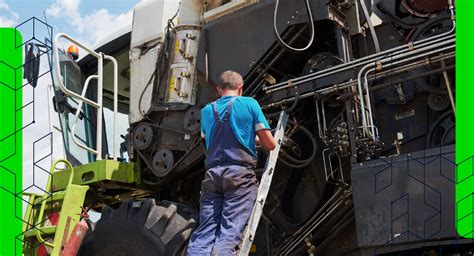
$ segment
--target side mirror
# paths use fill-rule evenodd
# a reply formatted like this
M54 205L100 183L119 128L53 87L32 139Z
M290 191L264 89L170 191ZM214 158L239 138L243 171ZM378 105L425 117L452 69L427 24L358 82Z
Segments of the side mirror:
M25 55L24 73L23 78L27 80L34 88L37 86L39 71L40 61L40 57L41 53L39 48L36 44L32 43L29 43L25 45L25 49L26 57Z

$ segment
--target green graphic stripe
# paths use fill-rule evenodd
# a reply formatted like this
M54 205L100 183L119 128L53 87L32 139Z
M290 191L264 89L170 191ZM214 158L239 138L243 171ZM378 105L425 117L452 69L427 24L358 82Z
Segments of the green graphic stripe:
M22 182L22 135L21 131L22 125L22 92L21 88L22 84L22 47L15 47L21 45L22 39L20 32L12 28L0 28L0 115L1 119L0 124L0 200L1 204L0 217L0 256L21 255L21 243L14 238L22 233L22 202L21 198Z
M473 49L474 41L474 35L472 31L472 14L474 10L474 1L470 0L456 0L457 7L456 56L456 162L457 166L456 179L456 227L459 235L468 238L474 238L474 211L473 207L474 203L474 111L474 86L472 82L474 73L472 62L474 59L474 53Z

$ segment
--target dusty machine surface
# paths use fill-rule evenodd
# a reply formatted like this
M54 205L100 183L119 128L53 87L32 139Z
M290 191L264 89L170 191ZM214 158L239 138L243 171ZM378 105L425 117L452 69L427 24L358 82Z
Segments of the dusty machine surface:
M205 150L200 135L200 109L217 98L214 89L219 73L231 69L244 75L244 94L258 100L271 124L275 126L281 109L290 115L270 191L250 255L382 255L410 253L416 255L472 255L473 243L456 233L454 193L455 185L454 144L455 104L455 3L450 0L279 0L255 0L212 1L184 0L179 4L167 0L141 3L135 7L132 29L105 43L77 62L59 51L57 67L66 88L103 105L99 108L88 106L84 100L70 101L66 92L56 85L55 107L61 117L68 159L77 170L70 184L87 185L89 189L83 202L87 207L102 212L102 218L86 236L79 250L79 255L109 255L114 252L123 252L127 255L170 255L182 253L198 218L200 184L204 173ZM111 112L115 107L117 115L127 116L126 123L117 125L126 128L111 135ZM83 131L72 135L69 126L77 111L76 120ZM257 176L261 174L266 155L260 151ZM90 170L110 170L102 178L89 174ZM75 137L90 148L80 147L71 142ZM115 58L118 65L115 81L113 61L108 56ZM114 157L118 160L100 160ZM117 143L119 133L123 139Z

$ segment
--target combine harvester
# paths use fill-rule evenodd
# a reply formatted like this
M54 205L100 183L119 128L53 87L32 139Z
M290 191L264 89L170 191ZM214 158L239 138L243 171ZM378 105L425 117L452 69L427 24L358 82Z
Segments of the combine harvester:
M143 1L135 7L131 31L120 31L93 50L65 34L56 34L53 41L52 69L54 88L54 108L59 115L67 159L58 161L52 166L46 194L31 195L25 215L23 255L183 255L189 238L198 218L200 184L204 173L205 150L200 135L200 109L217 98L214 88L219 74L229 68L244 74L244 94L259 101L274 129L280 117L281 149L268 158L261 152L257 172L258 177L271 173L273 178L262 178L261 186L269 187L268 193L261 192L263 202L256 209L239 254L264 255L407 255L473 255L472 239L462 239L455 229L454 101L455 35L455 8L452 0L225 0ZM80 59L58 46L72 44L88 54ZM101 212L100 220L94 224L88 221L88 211Z

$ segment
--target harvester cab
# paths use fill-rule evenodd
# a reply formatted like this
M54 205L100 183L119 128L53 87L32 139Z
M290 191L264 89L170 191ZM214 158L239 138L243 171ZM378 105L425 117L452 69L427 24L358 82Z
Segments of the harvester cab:
M53 39L52 76L54 95L53 99L54 109L59 115L60 123L60 130L62 134L66 159L55 162L51 168L44 194L29 194L28 205L25 213L24 236L24 255L63 255L67 242L71 245L75 237L71 235L82 217L87 216L87 209L99 209L106 204L112 205L126 199L149 196L151 192L145 189L138 190L140 173L135 164L127 162L119 152L118 116L122 115L120 127L126 127L128 123L125 117L128 109L122 106L119 110L119 93L118 62L114 57L92 50L66 34L60 33ZM94 74L87 75L76 61L78 52L77 46L93 58L96 65L88 71ZM59 48L61 39L74 45L67 52Z

